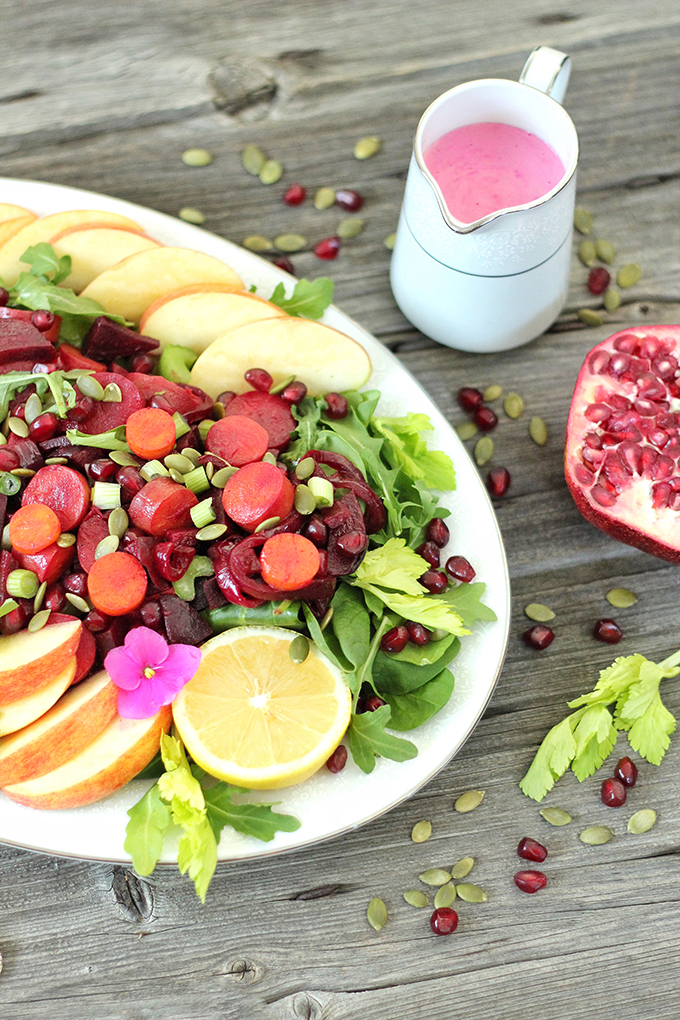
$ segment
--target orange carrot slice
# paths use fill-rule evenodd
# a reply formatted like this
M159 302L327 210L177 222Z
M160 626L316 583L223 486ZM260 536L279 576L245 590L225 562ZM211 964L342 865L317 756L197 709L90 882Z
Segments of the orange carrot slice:
M168 455L174 447L176 440L176 429L174 420L168 412L159 408L143 408L132 413L126 423L126 440L133 453L147 460L152 460Z
M61 527L59 519L55 511L45 504L35 503L21 507L13 514L9 526L9 535L11 544L16 551L22 554L34 554L42 551L55 542L61 532Z
M120 616L132 611L140 606L146 594L147 586L147 573L135 557L126 552L115 552L104 556L94 562L88 575L88 594L95 608L101 612L111 616Z
M318 572L320 561L319 551L311 541L303 536L295 533L282 533L269 538L263 545L260 556L261 572L262 577L271 587L284 591L295 591L309 584Z

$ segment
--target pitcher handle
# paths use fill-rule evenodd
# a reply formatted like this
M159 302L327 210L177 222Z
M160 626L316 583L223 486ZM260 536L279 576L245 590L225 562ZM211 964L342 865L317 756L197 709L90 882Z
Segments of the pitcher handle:
M561 104L564 98L568 85L571 67L571 59L567 54L547 46L538 46L532 52L526 62L519 78L519 82L540 90Z

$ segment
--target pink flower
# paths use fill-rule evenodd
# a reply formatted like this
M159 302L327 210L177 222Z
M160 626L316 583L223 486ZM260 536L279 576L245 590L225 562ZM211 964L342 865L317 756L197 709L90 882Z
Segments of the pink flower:
M201 653L198 648L183 644L168 645L164 638L149 628L139 627L129 631L125 638L124 646L114 648L106 656L104 665L113 682L119 688L118 710L121 717L138 719L153 716L163 706L171 703L185 684L194 676L200 664Z

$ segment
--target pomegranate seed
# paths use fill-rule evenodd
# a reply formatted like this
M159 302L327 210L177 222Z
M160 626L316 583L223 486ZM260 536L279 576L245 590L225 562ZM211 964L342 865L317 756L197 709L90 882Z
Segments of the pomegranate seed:
M237 394L233 391L222 391L218 396L217 401L226 407L230 402Z
M291 275L295 275L295 270L292 261L285 255L278 254L270 258L271 263Z
M608 778L603 781L601 787L601 801L607 806L614 808L622 807L625 804L627 797L626 787L620 779L614 778Z
M44 599L43 608L48 609L54 612L60 612L65 608L66 604L65 592L61 583L56 582L47 588Z
M638 777L638 771L637 767L630 757L625 756L619 760L614 771L614 776L627 787L631 787L635 785Z
M482 405L476 409L472 416L475 423L481 431L486 432L493 430L498 423L498 418L494 411L486 405Z
M344 553L351 556L355 556L361 553L366 549L368 542L366 534L360 531L351 531L339 537L336 544Z
M55 316L52 312L44 310L37 310L32 313L30 321L40 332L46 332L53 327L55 320Z
M45 412L34 419L29 426L29 438L38 443L43 442L54 437L58 432L60 425L58 417L53 412Z
M462 409L471 413L477 410L483 403L483 394L477 389L469 387L463 387L458 392L457 396L458 402Z
M623 632L613 619L603 618L596 621L593 632L594 637L599 641L610 644L615 644L619 643L623 636Z
M363 199L361 195L355 191L350 189L344 189L336 191L336 204L346 211L351 212L357 212L363 205Z
M476 572L469 562L464 556L451 556L446 562L445 567L446 572L453 578L464 583L470 583L476 577Z
M62 583L66 592L83 597L87 595L88 588L87 585L87 574L83 572L73 572L65 575L62 579Z
M610 274L604 267L593 267L589 273L587 281L587 286L590 292L595 295L600 295L608 288L611 279Z
M119 469L116 474L116 481L121 487L121 493L124 500L130 502L135 495L144 487L145 482L138 469L133 466L124 466Z
M106 629L110 623L110 617L109 617L95 609L92 609L83 620L84 626L92 633L99 633Z
M250 384L253 389L263 392L269 392L273 384L273 380L270 374L265 369L257 368L251 368L246 371L244 375L245 380Z
M446 590L448 586L448 579L444 571L430 570L425 572L418 580L431 594L438 594Z
M73 407L69 410L68 415L69 419L76 423L84 421L94 407L94 401L91 397L80 396Z
M305 529L304 535L315 545L320 548L325 546L328 538L328 529L321 519L316 518L312 518Z
M299 381L294 381L289 385L279 394L283 400L292 405L296 404L303 400L307 393L307 388L305 384Z
M157 630L161 625L163 618L162 610L158 602L150 600L143 603L139 611L140 616L144 625L152 629Z
M435 517L428 524L425 533L427 541L433 542L440 548L444 548L447 544L449 540L450 534L448 527L441 518Z
M524 632L523 637L526 644L537 650L543 650L549 646L554 639L554 633L551 628L543 624L537 624Z
M319 241L313 248L314 254L319 258L325 260L332 260L336 258L341 248L341 239L337 236L332 236Z
M376 694L370 696L364 701L363 708L363 712L373 712L384 706L386 702Z
M130 367L132 372L147 374L153 374L158 360L147 353L141 353L134 356L131 360Z
M547 848L533 838L525 837L519 841L517 849L518 856L524 859L536 862L541 863L547 858L548 854Z
M0 448L0 471L5 472L11 471L19 467L20 463L20 459L18 454L14 449L4 446Z
M491 469L488 473L487 478L487 489L493 497L500 498L506 493L510 485L511 479L509 471L505 468L500 466Z
M158 409L164 410L172 416L175 412L175 406L169 401L165 395L161 393L157 393L152 396L148 402L148 406Z
M94 461L87 465L86 472L91 479L95 481L110 481L116 474L119 469L119 465L107 458L102 458Z
M434 910L430 918L430 925L434 934L439 935L449 935L456 931L458 923L458 915L456 911L451 908L441 907Z
M415 549L416 553L422 557L431 567L436 568L440 567L440 548L433 542L429 541L423 543Z
M406 646L409 640L409 633L406 625L399 625L386 632L381 639L381 648L383 652L394 654L402 651Z
M340 394L335 392L325 394L324 399L327 405L326 412L327 417L333 420L340 420L346 417L349 410L347 398Z
M513 880L516 886L522 891L526 893L533 894L546 887L547 883L547 876L540 871L528 870L515 873Z
M23 600L16 608L5 615L2 619L2 630L3 634L13 634L25 628L28 622L30 614L28 600Z
M5 287L0 287L0 306L7 306L9 299L9 292Z
M298 206L303 202L306 196L306 190L301 184L291 184L282 197L284 203L290 206Z
M336 774L343 770L346 764L348 755L347 748L341 744L335 749L326 762L326 767L331 773Z
M431 639L431 632L420 623L412 621L407 621L406 625L409 635L411 641L418 646L423 646L429 643Z

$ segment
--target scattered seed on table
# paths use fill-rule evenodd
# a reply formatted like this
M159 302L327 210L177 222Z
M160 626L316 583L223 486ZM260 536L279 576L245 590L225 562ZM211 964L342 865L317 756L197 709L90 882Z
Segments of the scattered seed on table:
M584 235L590 234L593 228L593 216L584 207L577 207L574 212L574 226L578 232Z
M439 888L434 898L434 908L446 907L450 907L456 899L456 886L451 882L449 882Z
M388 919L388 915L386 906L382 899L376 897L371 900L368 906L366 915L369 923L376 931L380 931Z
M442 869L432 868L434 869L429 869L419 875L420 881L429 886L442 886L451 881L451 877L450 873Z
M511 391L505 397L503 403L503 408L506 415L512 419L516 419L520 417L524 410L525 405L521 396L517 392Z
M529 425L529 434L534 443L539 446L545 446L548 440L548 433L547 426L544 420L540 416L535 416L531 418Z
M503 387L497 384L492 384L485 388L483 392L483 398L486 403L492 402L500 397L503 392Z
M616 251L612 243L603 239L598 239L595 243L595 250L598 259L608 265L612 264L616 256Z
M493 439L489 436L485 435L480 438L475 445L474 450L474 457L477 465L481 467L487 463L492 459L494 451L494 444Z
M587 240L583 240L578 247L578 256L580 260L585 266L590 267L595 263L597 256L594 242Z
M182 154L182 161L187 165L193 167L202 167L212 163L214 156L206 149L195 148L186 150Z
M451 869L451 878L457 880L466 877L472 869L474 865L474 859L471 857L464 857L455 864Z
M456 885L456 890L457 896L465 902L476 903L486 902L488 899L486 892L478 885L471 883L465 883Z
M634 813L629 820L627 826L628 832L634 834L641 834L650 830L656 824L656 812L652 809L643 809Z
M555 613L546 605L538 603L531 603L524 608L524 612L527 617L535 622L546 623L555 618Z
M359 235L364 230L365 222L362 218L356 217L349 217L339 223L336 233L343 239L351 239Z
M362 160L372 157L379 152L382 146L382 142L380 138L376 136L366 136L355 143L354 154L355 158Z
M396 242L396 231L386 237L383 242L384 247L391 251L393 250Z
M426 907L429 902L427 895L420 890L408 890L403 893L404 900L411 906L419 908Z
M455 430L460 439L464 441L468 440L474 437L479 430L477 425L471 421L467 421L456 425Z
M261 235L250 235L243 240L242 245L249 250L257 252L267 251L273 249L274 246L272 241Z
M626 289L631 287L641 279L641 270L640 266L634 263L623 265L617 275L617 283L620 288Z
M432 830L432 825L430 821L426 820L422 820L414 825L411 834L412 841L416 843L421 843L426 841L431 836Z
M201 225L205 223L206 217L199 209L192 207L183 207L178 214L179 218L187 222L197 225Z
M308 243L307 239L302 235L289 233L277 236L274 240L274 246L280 250L289 253L294 253L303 249Z
M569 824L572 820L571 816L565 810L555 807L545 807L539 812L543 819L551 825L558 827Z
M335 204L336 194L335 190L329 187L321 187L316 192L314 198L314 207L318 210L323 210L329 208Z
M241 161L244 168L248 173L254 176L259 175L266 162L266 157L262 150L256 145L252 144L247 144L241 152Z
M613 834L612 830L606 826L591 826L582 831L579 836L580 840L587 845L602 845L606 843L612 838Z
M268 159L264 164L258 176L262 184L269 185L276 183L281 177L283 173L283 165L277 160Z
M635 604L638 600L635 594L626 588L621 587L619 588L614 588L608 591L605 596L606 600L615 608L622 609L629 608Z
M610 286L606 291L604 295L603 301L605 309L610 313L615 311L621 306L621 296L618 289Z
M485 791L472 789L465 792L458 797L454 804L454 810L460 813L467 813L477 808L482 802L485 795Z
M603 325L604 320L600 314L593 310L588 308L582 308L577 313L579 320L588 326L595 327Z

